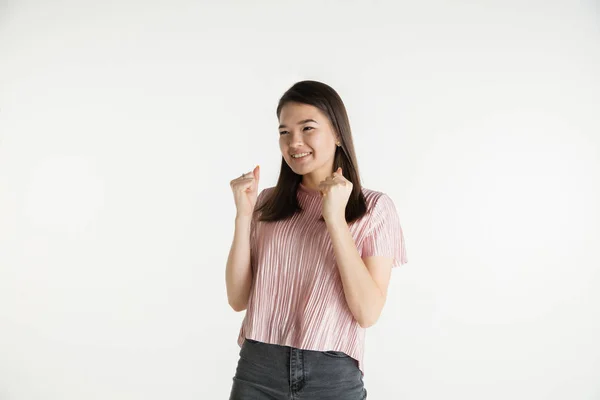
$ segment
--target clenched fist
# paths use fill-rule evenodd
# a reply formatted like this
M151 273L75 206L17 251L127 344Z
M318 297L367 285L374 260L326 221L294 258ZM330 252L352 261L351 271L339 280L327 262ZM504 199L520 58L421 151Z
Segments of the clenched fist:
M242 176L232 180L230 184L232 190L237 211L237 217L250 217L252 214L257 201L259 177L260 173L260 167L257 165L252 172L245 173Z

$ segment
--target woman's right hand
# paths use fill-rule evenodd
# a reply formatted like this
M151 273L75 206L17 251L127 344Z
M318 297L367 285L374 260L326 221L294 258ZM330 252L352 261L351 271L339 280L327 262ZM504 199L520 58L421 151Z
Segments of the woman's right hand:
M246 173L230 182L230 186L232 190L237 211L237 216L250 217L254 210L256 204L258 193L258 187L260 171L260 167L257 165L252 172Z

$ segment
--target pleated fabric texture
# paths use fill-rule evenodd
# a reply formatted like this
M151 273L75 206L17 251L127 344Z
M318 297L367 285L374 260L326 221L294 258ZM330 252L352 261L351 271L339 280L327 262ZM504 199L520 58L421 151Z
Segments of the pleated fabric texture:
M364 376L364 353L365 331L354 318L346 302L331 240L324 221L320 221L322 200L319 192L300 184L297 193L298 200L303 211L284 221L268 222L261 221L255 216L251 224L250 240L253 281L247 309L239 332L238 343L241 348L245 338L268 343L308 350L325 351L340 351L355 359ZM381 192L363 188L368 212L363 217L348 225L358 250L362 257L375 256L393 257L393 269L408 262L404 237L395 205L389 196ZM260 192L256 205L262 204L272 187Z

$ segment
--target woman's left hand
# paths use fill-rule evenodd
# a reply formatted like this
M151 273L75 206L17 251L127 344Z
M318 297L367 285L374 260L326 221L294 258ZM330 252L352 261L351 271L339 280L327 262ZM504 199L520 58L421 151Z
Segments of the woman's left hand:
M326 221L341 217L345 222L345 211L348 200L353 188L353 184L343 176L341 167L319 184L319 191L321 192L322 200L322 215Z

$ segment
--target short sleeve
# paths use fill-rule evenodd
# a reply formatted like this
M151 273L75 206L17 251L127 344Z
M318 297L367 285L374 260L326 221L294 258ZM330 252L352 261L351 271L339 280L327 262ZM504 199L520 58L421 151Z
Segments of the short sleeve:
M253 212L250 225L250 241L251 261L251 265L254 266L255 264L257 251L258 249L259 227L261 223L259 220L260 216L260 212ZM266 188L259 192L255 206L255 210L265 202L268 196L268 192L272 189Z
M250 228L250 239L251 261L256 251L257 227L259 217L259 213L253 212L251 219ZM255 206L255 210L263 203L264 197L266 193L266 189L259 192Z
M405 242L403 233L395 206L391 198L387 194L382 194L376 201L369 216L368 229L362 247L362 257L377 256L393 257L392 267L398 267L408 262L406 253Z

